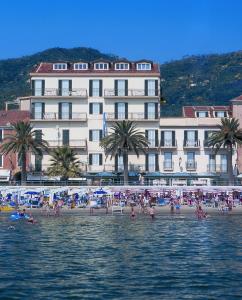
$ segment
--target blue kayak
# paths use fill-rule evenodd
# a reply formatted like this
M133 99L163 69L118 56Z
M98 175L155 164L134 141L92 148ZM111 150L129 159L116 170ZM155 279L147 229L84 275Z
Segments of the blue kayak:
M18 213L16 212L10 215L10 220L14 220L12 221L16 220L25 219L29 219L29 216L27 214L21 215Z

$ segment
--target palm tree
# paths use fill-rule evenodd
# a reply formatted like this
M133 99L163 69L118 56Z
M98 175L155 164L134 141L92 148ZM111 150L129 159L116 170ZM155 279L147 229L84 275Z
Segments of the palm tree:
M110 156L112 160L116 155L123 156L124 174L124 185L128 183L128 156L130 152L134 152L138 158L140 153L141 152L145 153L149 143L143 132L140 132L134 122L130 121L124 121L119 122L115 122L111 129L111 133L103 138L100 143L100 146L104 149L106 157Z
M22 185L26 185L27 171L27 153L32 152L36 155L42 156L44 151L48 151L48 144L45 140L41 139L36 139L36 130L33 129L32 125L28 122L22 121L18 121L18 122L11 124L13 128L14 132L13 134L9 134L5 136L4 142L0 148L0 152L5 155L11 153L9 152L17 153L19 159L21 164L21 181Z
M224 148L227 150L228 156L228 171L229 185L233 185L234 183L233 164L232 160L233 152L233 147L235 147L238 145L242 144L242 130L238 128L240 127L240 125L238 120L234 118L223 118L220 125L219 126L219 131L213 133L207 140L208 146L212 147L215 149L215 153L217 153L219 149Z
M47 170L48 175L51 176L60 176L62 180L66 181L71 177L76 177L81 173L80 164L81 163L78 159L75 152L67 146L62 146L64 147L58 147L51 152L50 153L51 157L50 162L50 166Z

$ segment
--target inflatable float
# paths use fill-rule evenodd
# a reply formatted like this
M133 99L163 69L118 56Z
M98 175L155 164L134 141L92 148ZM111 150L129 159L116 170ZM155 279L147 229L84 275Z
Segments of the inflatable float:
M27 214L21 215L20 213L16 212L10 215L10 220L14 220L12 221L24 219L29 219L29 216Z
M0 211L5 212L9 212L14 210L14 208L7 206L1 206L0 209Z

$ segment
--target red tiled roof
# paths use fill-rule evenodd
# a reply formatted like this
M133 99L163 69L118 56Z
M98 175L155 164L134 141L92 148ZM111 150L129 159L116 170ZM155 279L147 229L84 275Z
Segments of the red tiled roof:
M67 70L53 70L53 64L56 62L52 63L47 63L43 62L38 65L32 72L33 73L49 73L58 74L73 73L77 74L96 73L100 73L100 74L104 73L108 74L109 73L138 73L143 73L147 74L152 73L160 73L158 64L150 64L152 65L151 70L144 70L138 71L137 72L136 67L134 62L128 62L130 61L121 60L127 62L125 63L130 63L130 69L128 70L115 70L114 65L117 62L109 62L109 70L94 70L93 65L92 63L89 63L89 69L87 70L74 70L74 66L73 68L74 63L67 63ZM102 60L105 61L106 63L106 60Z
M29 120L30 114L28 111L10 110L8 111L1 110L0 113L0 126L6 126L11 124L12 123L20 121L25 121Z
M239 96L235 98L231 99L231 101L241 101L242 99L242 95Z
M195 118L196 116L196 112L201 111L206 111L210 112L210 117L213 117L213 112L216 111L229 111L230 114L231 112L231 107L229 106L184 106L183 109L183 116L186 117L191 118Z

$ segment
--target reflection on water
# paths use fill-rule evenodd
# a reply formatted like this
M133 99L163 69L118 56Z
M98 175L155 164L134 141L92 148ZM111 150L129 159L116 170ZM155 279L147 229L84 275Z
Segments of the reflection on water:
M8 230L9 221L2 216L0 220L0 299L142 299L231 299L240 298L242 293L242 245L241 232L242 222L240 216L216 216L204 221L199 221L193 216L176 215L172 216L158 216L154 222L147 217L139 216L136 220L132 220L127 216L88 216L68 215L60 218L48 218L40 217L38 225L31 225L24 223L16 223L16 230Z

